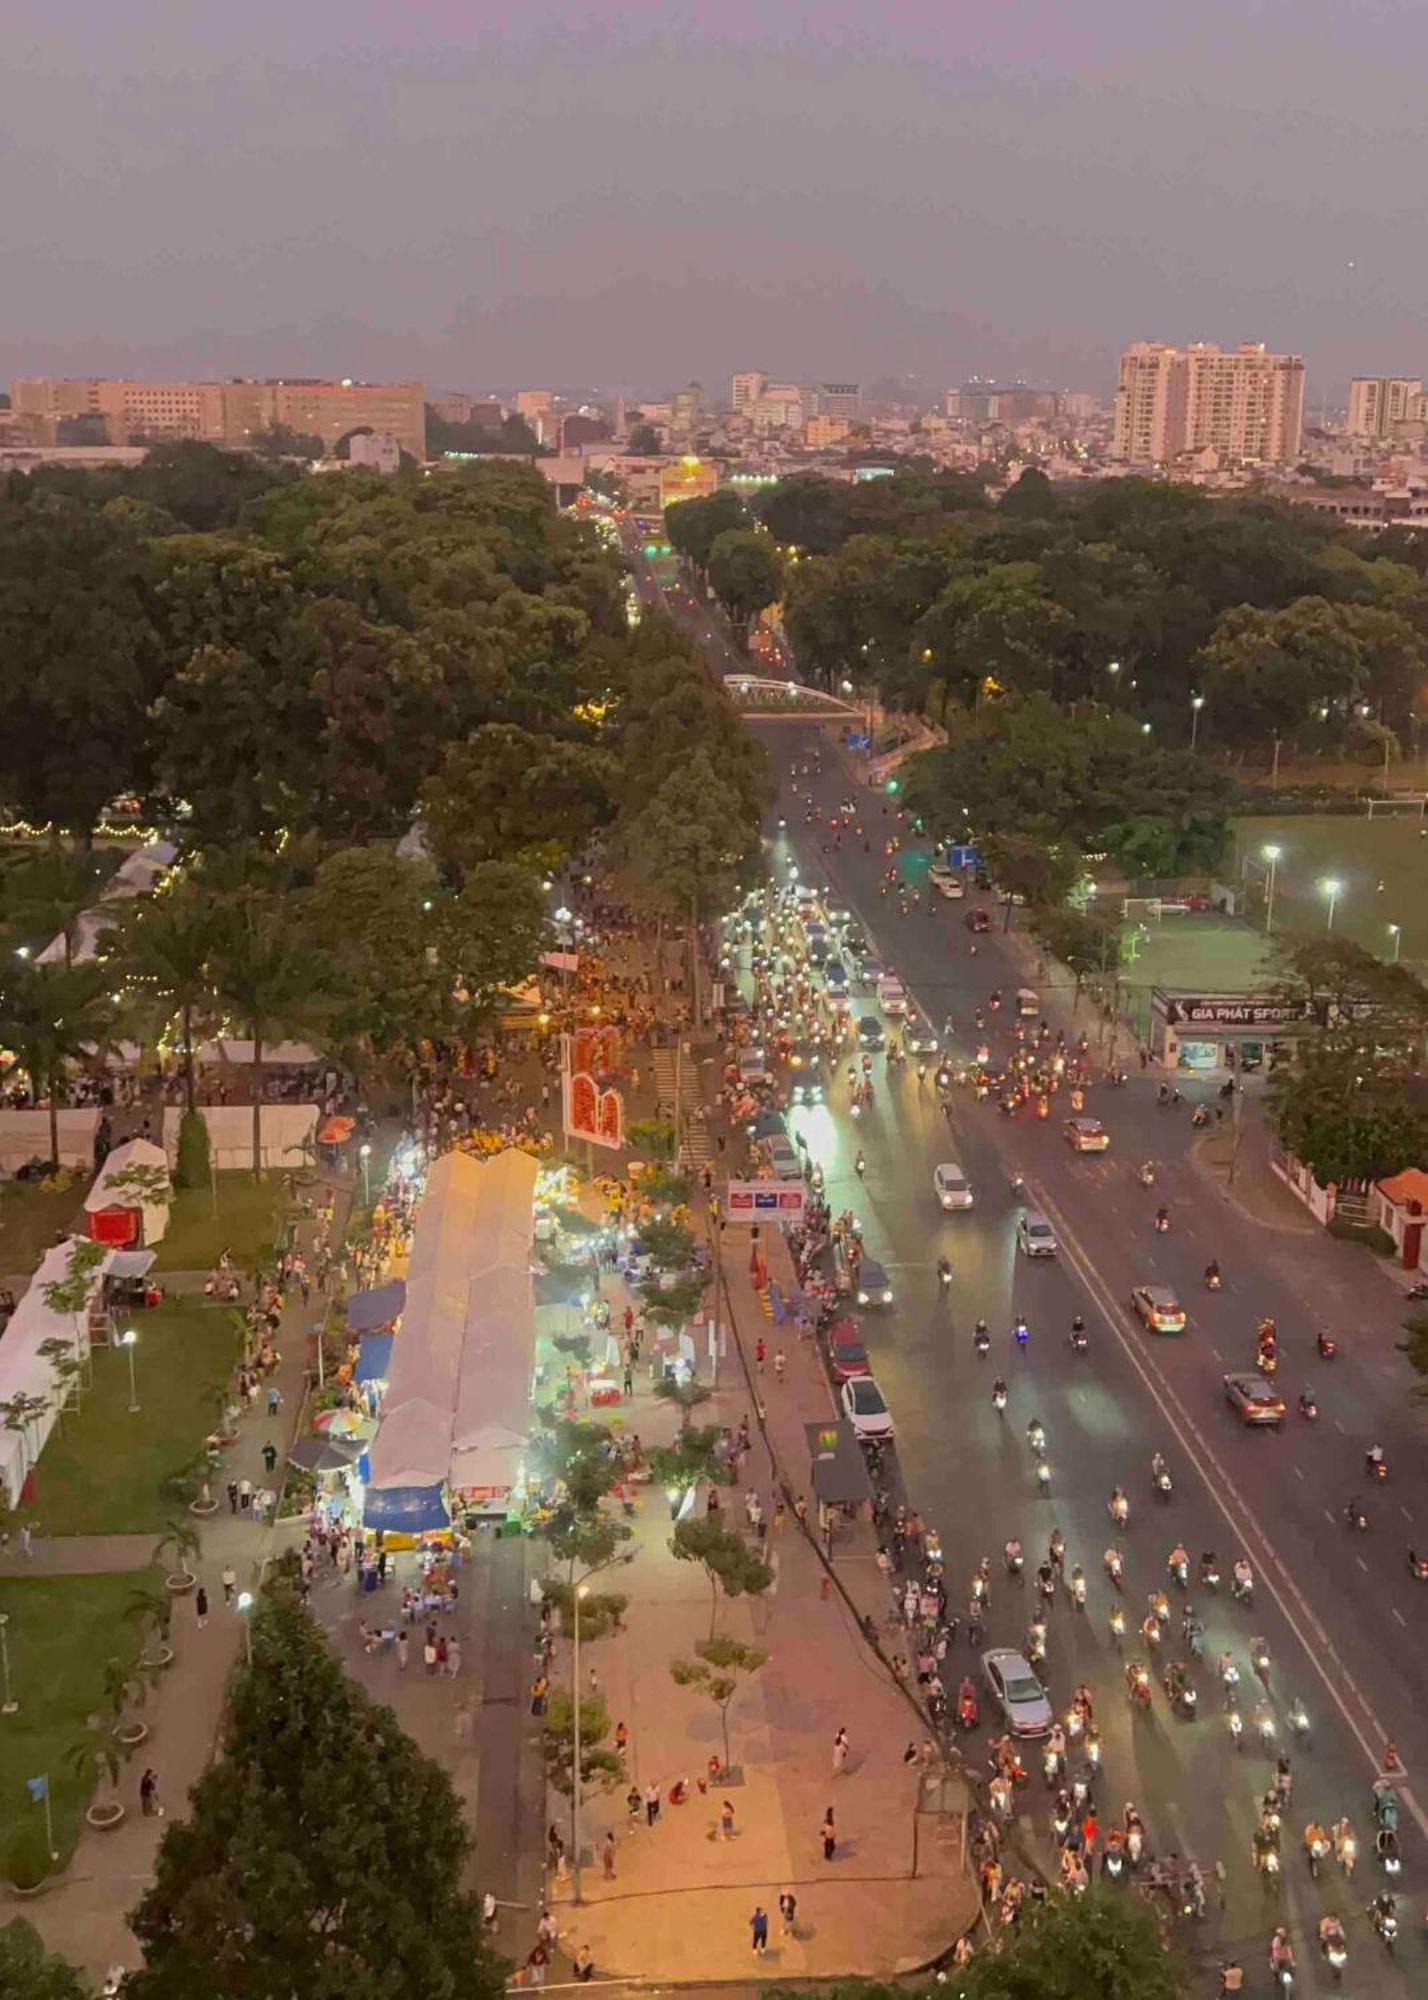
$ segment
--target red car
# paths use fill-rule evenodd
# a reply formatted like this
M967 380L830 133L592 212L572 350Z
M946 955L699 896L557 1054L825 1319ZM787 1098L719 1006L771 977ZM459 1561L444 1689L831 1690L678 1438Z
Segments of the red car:
M974 933L987 933L991 927L990 913L982 908L972 908L965 913L964 921L967 929Z
M831 1369L835 1382L840 1384L854 1377L867 1376L871 1373L870 1363L859 1328L854 1320L845 1317L834 1322L828 1329L827 1340Z

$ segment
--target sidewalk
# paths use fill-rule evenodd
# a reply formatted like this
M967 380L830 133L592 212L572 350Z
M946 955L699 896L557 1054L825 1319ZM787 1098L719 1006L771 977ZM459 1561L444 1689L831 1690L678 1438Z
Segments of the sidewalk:
M152 1766L159 1780L158 1800L166 1816L183 1817L189 1790L208 1767L216 1745L229 1675L243 1643L242 1616L224 1604L221 1571L231 1563L238 1579L235 1593L255 1588L265 1561L292 1536L294 1520L258 1526L248 1514L231 1515L225 1502L209 1521L185 1517L201 1535L202 1551L191 1563L209 1598L209 1621L199 1630L193 1592L174 1601L171 1640L177 1657L138 1712L151 1734L132 1756L121 1777L121 1794L130 1810L117 1829L103 1834L84 1827L68 1867L43 1896L23 1903L23 1913L39 1930L47 1946L99 1977L114 1963L136 1967L140 1957L126 1918L149 1882L166 1819L140 1815L137 1784L144 1769ZM325 1308L325 1296L315 1293L308 1307L298 1298L286 1309L276 1344L282 1357L275 1378L282 1394L282 1410L271 1420L261 1402L239 1420L240 1440L226 1453L213 1489L222 1498L227 1479L248 1476L255 1485L278 1483L263 1470L262 1448L270 1439L279 1449L279 1477L302 1407L308 1336ZM14 1546L1 1560L8 1574L78 1574L144 1565L153 1553L153 1536L36 1537L30 1559ZM328 1174L316 1181L335 1190L334 1242L340 1241L351 1202L351 1182L344 1174ZM300 1246L309 1252L320 1223L305 1218L298 1228ZM10 1914L21 1914L22 1904L11 1897Z
M586 1799L582 1814L583 1904L575 1906L571 1877L551 1885L564 1953L588 1946L600 1974L678 1981L747 1978L752 1961L748 1918L758 1903L770 1914L769 1977L889 1976L925 1963L946 1949L977 1915L976 1887L959 1869L960 1813L917 1812L922 1774L902 1761L905 1745L923 1740L921 1720L857 1629L855 1613L882 1618L887 1603L867 1523L835 1545L836 1586L792 1515L768 1536L776 1583L763 1598L718 1601L718 1631L763 1649L768 1663L740 1687L729 1712L732 1777L701 1792L708 1758L722 1747L717 1713L704 1695L675 1685L668 1666L709 1634L711 1591L702 1571L669 1556L669 1507L659 1490L645 1489L631 1545L637 1560L616 1576L631 1600L623 1633L582 1648L582 1678L593 1668L613 1722L629 1726L628 1784L659 1787L662 1813L654 1828L626 1813L626 1781ZM696 1412L694 1422L750 1423L754 1445L739 1487L720 1489L725 1524L744 1527L744 1495L755 1487L772 1524L776 1486L743 1359L762 1330L769 1343L761 1406L769 1437L796 1495L810 1484L802 1424L829 1416L831 1400L809 1340L800 1344L794 1326L770 1330L747 1274L747 1233L728 1230L724 1271L734 1320L714 1399ZM643 1372L628 1420L647 1445L673 1438L678 1416L654 1397ZM794 1935L782 1939L776 1898L787 1887L799 1900ZM532 1942L532 1926L504 1926L500 1944L520 1961ZM837 1858L825 1863L818 1830L831 1804L837 1821ZM607 1829L616 1837L615 1878L605 1879L597 1857ZM845 1727L852 1745L844 1772L833 1775L833 1739ZM550 1819L569 1839L570 1802L551 1794ZM551 1676L557 1687L570 1680L570 1648L561 1646ZM734 1835L721 1837L718 1812L727 1798L736 1810ZM688 1803L671 1806L669 1788L681 1776L690 1782ZM783 1341L787 1379L776 1382L771 1357Z

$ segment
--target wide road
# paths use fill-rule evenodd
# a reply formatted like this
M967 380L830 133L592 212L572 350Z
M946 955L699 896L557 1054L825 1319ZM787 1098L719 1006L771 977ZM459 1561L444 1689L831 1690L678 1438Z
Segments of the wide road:
M1344 1992L1399 1994L1424 1990L1425 1821L1410 1788L1404 1813L1399 1945L1390 1958L1363 1914L1385 1879L1371 1857L1370 1787L1388 1734L1428 1800L1428 1590L1406 1574L1407 1543L1428 1546L1428 1491L1419 1424L1392 1351L1391 1297L1373 1272L1365 1298L1373 1333L1319 1362L1313 1331L1343 1331L1283 1250L1208 1192L1188 1159L1189 1109L1159 1110L1153 1078L1090 1091L1086 1106L1113 1134L1109 1156L1075 1156L1062 1139L1063 1101L1048 1123L1015 1121L957 1091L949 1130L931 1078L919 1085L914 1062L897 1074L876 1073L877 1103L856 1127L849 1116L845 1063L831 1076L827 1109L796 1114L837 1208L853 1206L898 1292L894 1307L862 1318L878 1376L897 1420L899 1469L913 1501L945 1537L954 1605L984 1552L994 1559L990 1641L1020 1645L1031 1611L1029 1586L1006 1581L999 1550L1015 1534L1035 1566L1056 1526L1091 1584L1084 1618L1062 1599L1051 1616L1047 1677L1059 1706L1083 1679L1092 1687L1107 1752L1102 1817L1134 1798L1156 1846L1226 1866L1225 1899L1190 1941L1210 1962L1229 1951L1246 1965L1251 1990L1268 1990L1265 1951L1275 1923L1291 1925L1302 1993L1333 1990L1314 1944L1319 1916L1334 1909L1350 1931ZM866 791L813 724L760 725L783 778L768 825L776 880L794 863L850 911L933 1024L952 1018L957 1054L972 1055L980 1006L997 1054L1010 1034L1009 1000L1025 974L994 930L971 951L962 902L925 903L905 916L882 894L885 797ZM1257 1575L1253 1613L1190 1587L1207 1629L1196 1722L1171 1716L1158 1682L1150 1715L1131 1715L1108 1615L1113 1595L1099 1558L1113 1537L1127 1554L1126 1611L1143 1613L1173 1544L1217 1551L1224 1575L1243 1552ZM1313 1722L1309 1745L1293 1745L1295 1783L1280 1891L1264 1891L1250 1864L1251 1834L1273 1755L1230 1745L1214 1662L1223 1649L1235 1654L1247 1720L1258 1698L1247 1655L1252 1633L1269 1641L1269 1702L1281 1728L1291 1699L1303 1698ZM1266 1312L1279 1322L1288 1402L1309 1382L1322 1400L1317 1425L1292 1415L1281 1432L1242 1430L1223 1400L1222 1373L1253 1364L1254 1326ZM1013 1171L1023 1174L1063 1244L1057 1262L1031 1264L1014 1250ZM1304 1823L1352 1818L1362 1859L1351 1883L1332 1862L1314 1882L1302 1856ZM1192 1315L1185 1336L1145 1334L1127 1310L1132 1285L1170 1283ZM667 607L694 630L721 676L741 664L706 610L672 594ZM943 1216L931 1191L934 1166L955 1158L978 1195L972 1213ZM1048 1428L1052 1496L1039 1497L1024 1427L1034 1414ZM852 836L827 853L829 816L857 797L871 854ZM1393 1472L1388 1486L1364 1492L1362 1452L1381 1441ZM1368 1536L1351 1538L1338 1516L1350 1493L1361 1493L1374 1523ZM1158 1449L1170 1460L1176 1490L1168 1503L1152 1499L1148 1463ZM1132 1496L1130 1528L1113 1536L1105 1501L1117 1482ZM1019 1804L1046 1825L1049 1797L1036 1776ZM789 766L818 750L824 773L790 788ZM983 1316L995 1333L990 1360L977 1359L970 1332ZM1077 1312L1091 1327L1091 1351L1077 1356L1066 1335ZM1213 1255L1227 1273L1220 1296L1205 1291L1202 1270ZM1016 1313L1027 1316L1033 1339L1020 1354L1009 1332ZM937 1284L937 1259L945 1253L957 1274L949 1299ZM1153 1194L1141 1188L1134 1168L1151 1157L1160 1171ZM1005 1417L990 1404L995 1373L1012 1387ZM636 587L652 603L661 593L636 555ZM1171 1235L1153 1231L1154 1208L1171 1206ZM970 1661L964 1642L948 1661L954 1678ZM985 1006L995 987L1007 998L996 1017ZM860 1183L851 1166L860 1147L868 1168ZM804 824L810 793L821 825Z
M1249 1223L1227 1218L1187 1159L1190 1111L1158 1108L1153 1077L1091 1090L1086 1105L1112 1132L1109 1155L1076 1156L1063 1139L1064 1095L1045 1124L954 1091L950 1130L933 1080L875 1062L876 1103L857 1126L849 1117L845 1063L833 1075L826 1109L794 1115L827 1176L830 1203L859 1212L870 1252L890 1266L897 1304L863 1320L877 1375L898 1423L898 1458L911 1499L946 1538L955 1604L983 1552L993 1556L992 1643L1021 1643L1031 1592L1005 1581L999 1554L1008 1535L1021 1537L1033 1566L1057 1525L1091 1583L1084 1619L1063 1598L1052 1616L1048 1677L1059 1705L1083 1678L1094 1688L1108 1755L1102 1811L1134 1798L1156 1845L1227 1867L1227 1906L1199 1936L1204 1948L1230 1948L1259 1973L1274 1922L1291 1923L1306 1992L1323 1978L1312 1943L1319 1916L1332 1907L1352 1929L1348 1991L1406 1992L1426 1976L1422 1939L1424 1844L1406 1811L1398 1957L1391 1961L1361 1915L1383 1878L1367 1858L1350 1886L1334 1866L1313 1882L1301 1851L1304 1823L1349 1814L1367 1849L1369 1788L1389 1734L1413 1774L1428 1771L1428 1661L1422 1644L1428 1594L1405 1570L1412 1519L1428 1523L1428 1489L1415 1414L1351 1344L1331 1363L1317 1360L1307 1308ZM1011 997L1025 975L996 931L972 943L961 902L923 903L905 916L879 888L896 809L858 784L812 726L783 724L765 731L785 775L770 823L775 880L795 866L851 912L934 1025L952 1018L957 1053L973 1054L980 1006L995 1057L1010 1047ZM1132 1717L1107 1619L1112 1596L1100 1556L1112 1538L1126 1549L1128 1613L1137 1624L1174 1543L1218 1552L1224 1573L1246 1553L1258 1579L1253 1613L1190 1587L1207 1629L1198 1721L1172 1717L1158 1685L1151 1715ZM1252 1633L1270 1643L1269 1697L1283 1748L1288 1701L1302 1697L1313 1721L1309 1747L1292 1746L1296 1782L1280 1893L1267 1894L1250 1866L1251 1832L1273 1757L1229 1744L1214 1661L1225 1648L1236 1654L1247 1720L1258 1695L1246 1656ZM1287 1401L1311 1380L1323 1401L1317 1424L1292 1414L1281 1431L1244 1430L1223 1400L1222 1373L1253 1364L1255 1323L1268 1312L1281 1326ZM1012 1171L1020 1172L1062 1241L1057 1261L1032 1263L1015 1252ZM1192 1319L1183 1337L1148 1335L1127 1310L1132 1285L1153 1280L1174 1286ZM944 1159L963 1165L978 1197L971 1214L942 1215L932 1191L933 1168ZM1039 1497L1024 1429L1033 1415L1047 1427L1052 1495ZM829 817L857 796L866 836L826 853ZM1364 1493L1362 1451L1379 1439L1393 1468L1389 1485ZM1375 1528L1353 1538L1337 1518L1344 1499L1361 1492ZM1150 1457L1159 1449L1170 1462L1176 1489L1168 1503L1151 1498ZM1132 1498L1130 1529L1113 1536L1105 1503L1117 1482ZM789 764L822 747L823 776L788 781ZM1078 1311L1091 1327L1091 1353L1077 1356L1066 1336ZM994 1330L991 1359L978 1359L970 1335L979 1316ZM1202 1271L1213 1254L1228 1274L1223 1294L1207 1293ZM1011 1404L999 1417L989 1398L994 1373L1008 1378ZM957 1273L949 1298L938 1285L937 1259L945 1253ZM1160 1170L1154 1191L1141 1188L1135 1167L1150 1157ZM1009 1333L1018 1312L1033 1330L1025 1353ZM1173 1211L1168 1237L1152 1228L1161 1201ZM1162 1657L1179 1657L1178 1607ZM1045 1793L1035 1780L1025 1803L1045 1816ZM854 1012L876 1011L871 994L854 992ZM868 1166L861 1183L851 1168L859 1146ZM811 791L819 823L804 823Z

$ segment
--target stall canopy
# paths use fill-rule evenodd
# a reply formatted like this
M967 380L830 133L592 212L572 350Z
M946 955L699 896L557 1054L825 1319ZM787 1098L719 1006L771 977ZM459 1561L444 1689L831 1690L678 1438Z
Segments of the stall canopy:
M440 1490L426 1487L374 1490L369 1486L366 1490L364 1504L364 1523L369 1528L413 1535L447 1528L450 1524L446 1506Z
M358 1292L348 1301L346 1315L347 1330L354 1334L366 1334L389 1326L403 1311L406 1298L406 1283L400 1279Z
M125 1142L109 1153L84 1202L89 1234L97 1240L127 1245L159 1242L168 1228L171 1192L167 1158L162 1148L140 1137ZM163 1176L159 1198L123 1184L126 1176L136 1169Z
M820 1423L805 1423L804 1428L809 1451L814 1492L818 1500L826 1505L857 1505L873 1499L866 1463L851 1426L846 1420L838 1419Z
M100 1269L103 1276L116 1279L137 1279L146 1276L156 1262L156 1251L149 1249L131 1250L111 1249L106 1255Z
M434 1163L417 1217L409 1265L401 1336L394 1346L380 1426L372 1445L366 1519L374 1522L373 1501L396 1488L434 1493L445 1487L507 1490L514 1482L529 1421L535 1334L531 1253L537 1162L516 1148L482 1161L455 1151Z
M361 1339L355 1374L359 1383L388 1380L395 1337L389 1333L367 1333Z
M0 1403L8 1403L18 1396L43 1399L44 1408L25 1432L0 1428L0 1482L11 1506L18 1505L28 1470L38 1457L55 1421L54 1375L50 1360L38 1350L51 1339L60 1339L83 1353L88 1347L88 1309L75 1314L55 1312L44 1301L47 1286L68 1279L71 1254L78 1239L71 1239L50 1249L36 1271L30 1285L0 1337ZM97 1268L89 1274L89 1295L91 1302L102 1281Z
M110 879L98 904L81 912L74 935L67 950L65 935L61 932L37 954L37 963L48 964L89 961L96 957L104 931L114 929L119 915L110 905L138 895L151 893L172 865L177 850L167 841L155 841L131 853Z

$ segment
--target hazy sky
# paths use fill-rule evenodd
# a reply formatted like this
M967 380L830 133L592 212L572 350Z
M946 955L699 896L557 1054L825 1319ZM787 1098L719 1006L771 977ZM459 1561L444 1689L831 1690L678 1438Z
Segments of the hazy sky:
M740 365L811 380L914 374L932 393L977 371L1106 390L1120 346L1135 338L1260 340L1307 355L1311 406L1356 373L1428 372L1428 263L1423 225L1428 4L1411 0L656 0L5 0L0 22L7 90L1 127L0 380L27 373L420 375L432 389L600 384L654 392L696 375L713 387Z

